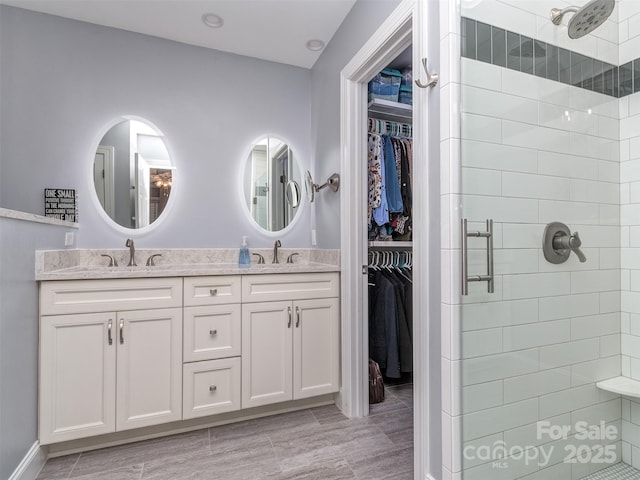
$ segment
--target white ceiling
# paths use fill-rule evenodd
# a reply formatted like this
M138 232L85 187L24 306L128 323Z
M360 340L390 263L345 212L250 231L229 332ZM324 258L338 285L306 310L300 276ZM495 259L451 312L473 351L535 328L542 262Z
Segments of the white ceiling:
M164 38L184 43L273 61L307 68L311 68L322 52L314 52L306 49L306 42L311 39L319 39L328 44L330 40L352 7L356 0L0 0L0 3L17 7ZM215 30L203 24L201 18L204 13L214 13L224 18L224 26Z

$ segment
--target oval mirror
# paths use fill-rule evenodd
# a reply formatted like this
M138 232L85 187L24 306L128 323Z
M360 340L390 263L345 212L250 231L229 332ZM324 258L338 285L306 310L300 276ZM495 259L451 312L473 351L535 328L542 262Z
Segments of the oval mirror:
M101 140L95 154L93 171L95 188L100 204L111 219L123 227L134 229L146 227L158 219L164 210L172 190L174 168L162 135L146 123L136 120L123 120L112 127Z
M268 231L274 232L284 229L292 222L301 206L301 174L292 150L283 140L275 137L263 137L252 146L246 162L244 174L244 194L246 205L253 219L259 226Z

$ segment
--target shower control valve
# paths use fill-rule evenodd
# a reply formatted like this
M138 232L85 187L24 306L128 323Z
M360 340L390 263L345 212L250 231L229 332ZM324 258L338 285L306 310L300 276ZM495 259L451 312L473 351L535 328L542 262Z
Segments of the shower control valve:
M581 250L580 251L581 241L578 232L576 232L569 236L558 236L554 237L553 242L554 248L557 250L571 250L577 255L579 259L582 263L586 262L586 258Z
M578 232L571 233L570 229L565 224L558 222L553 222L548 224L545 229L543 241L543 252L545 257L550 263L557 264L563 263L568 260L571 252L575 253L581 263L586 262L586 257L580 248L582 243L580 238Z

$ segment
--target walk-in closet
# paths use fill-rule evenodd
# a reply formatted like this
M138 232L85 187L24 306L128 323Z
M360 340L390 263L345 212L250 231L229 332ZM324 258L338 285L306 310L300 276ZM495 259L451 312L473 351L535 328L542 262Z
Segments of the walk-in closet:
M402 415L402 406L408 408L404 413L412 422L413 394L413 333L412 236L413 228L412 205L412 161L412 48L408 47L368 83L367 150L367 182L368 282L368 337L370 380L370 413L374 415L392 410ZM384 383L384 390L378 383Z

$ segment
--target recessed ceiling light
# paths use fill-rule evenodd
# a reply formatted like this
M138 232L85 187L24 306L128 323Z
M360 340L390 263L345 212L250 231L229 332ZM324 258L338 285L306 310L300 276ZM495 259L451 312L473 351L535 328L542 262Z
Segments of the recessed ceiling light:
M204 13L201 18L204 24L212 28L219 28L223 26L224 22L223 18L216 14L212 13Z
M321 40L315 39L311 39L313 40L309 40L306 44L306 48L312 51L319 51L323 49L325 45L325 43Z

